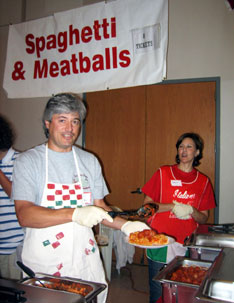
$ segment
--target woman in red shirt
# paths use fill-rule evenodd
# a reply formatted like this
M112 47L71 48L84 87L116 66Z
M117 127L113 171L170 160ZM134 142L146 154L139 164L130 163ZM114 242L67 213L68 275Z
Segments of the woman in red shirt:
M149 219L149 223L150 227L159 233L163 233L175 238L176 242L166 247L155 249L147 249L147 255L149 266L150 303L155 303L161 295L162 291L160 283L153 280L161 267L166 263L170 262L175 256L179 255L184 256L187 248L183 247L184 239L192 233L197 228L199 224L203 224L207 222L209 213L209 209L215 208L215 201L212 186L207 176L206 176L194 168L199 165L199 161L202 157L203 143L200 137L194 133L186 133L181 135L176 144L177 152L176 160L177 164L164 166L160 167L142 189L142 191L145 195L144 203L154 202L159 206L159 210L154 216Z

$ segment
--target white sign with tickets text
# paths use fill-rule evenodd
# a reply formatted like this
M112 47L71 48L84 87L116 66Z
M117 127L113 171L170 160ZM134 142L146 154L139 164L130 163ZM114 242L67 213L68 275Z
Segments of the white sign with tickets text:
M55 14L52 16L9 26L8 44L3 86L9 98L20 98L47 97L60 92L66 92L81 93L143 85L152 84L161 82L166 75L166 60L168 36L168 0L117 0L108 2L102 2Z

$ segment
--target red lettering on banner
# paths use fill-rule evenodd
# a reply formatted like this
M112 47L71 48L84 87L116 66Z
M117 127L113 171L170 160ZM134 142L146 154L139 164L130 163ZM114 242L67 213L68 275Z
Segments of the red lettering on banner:
M79 58L80 72L83 73L83 72L88 73L90 70L90 65L91 67L90 60L87 56L83 56L83 54L81 51L79 54Z
M130 56L129 58L130 52L128 50L124 50L120 52L119 57L122 62L120 62L120 66L126 68L124 67L128 67L130 65L131 61Z
M42 61L38 60L35 61L34 72L34 79L38 79L50 77L55 78L59 76L63 76L64 77L73 74L84 73L88 73L91 71L95 72L105 70L115 69L119 67L125 68L129 66L131 62L130 53L128 50L123 50L118 53L118 49L119 48L115 47L110 48L105 48L105 52L104 55L100 54L95 54L92 58L86 57L82 51L77 54L72 54L70 60L62 60L59 62L54 61L49 63L47 59L43 59Z
M45 58L42 62L42 68L39 60L35 61L34 70L34 74L33 78L35 79L40 78L38 79L43 78L47 78L48 74L48 63L46 59Z
M48 42L47 40L47 47L48 51L50 49L55 49L56 47L56 37L53 33L53 35L49 35L47 38Z
M116 38L116 21L114 20L116 20L113 16L111 19L111 36L112 38Z
M62 32L58 32L58 34L50 34L46 36L35 37L31 32L25 38L26 47L26 51L28 54L32 54L36 53L38 59L39 57L40 59L42 51L56 49L61 53L65 52L69 46L80 44L81 42L86 43L91 42L93 38L97 41L104 39L116 38L116 18L112 16L110 24L106 18L100 21L98 20L94 20L93 27L85 26L80 30L77 28L73 28L73 25L69 25L68 30Z
M87 26L88 27L84 27L81 32L82 41L86 43L90 42L92 38L92 30L91 28Z
M112 50L113 64L113 68L117 68L118 67L117 64L117 47L113 47Z
M103 20L103 25L102 23L103 31L103 36L106 40L107 39L109 38L108 29L109 23L108 23L106 18L104 19Z
M67 49L67 32L60 32L58 35L58 51L61 52L65 52Z
M109 22L108 24L107 19L103 19L102 27L103 29L103 35L104 39L109 39L110 35L108 34L107 27L109 26Z
M15 81L21 80L25 80L24 74L25 72L23 69L23 62L21 61L17 61L16 63L15 61L14 67L14 71L12 73L12 79Z
M61 75L64 76L69 75L71 74L70 65L69 61L67 60L62 60L61 63Z
M42 52L45 48L46 42L45 44L45 39L42 35L41 37L36 38L36 43L35 41L36 47L36 52L38 59L40 56L40 52Z
M52 62L50 65L50 67L49 72L51 77L57 77L59 74L59 64L58 66L57 62Z
M78 60L75 54L72 54L71 58L72 70L73 74L75 74L79 73L79 70L77 68L77 64Z
M94 30L94 34L95 40L101 40L101 35L100 37L99 31L100 27L101 27L98 20L95 20L94 23L93 28Z
M35 50L35 46L33 42L32 43L31 39L34 39L34 35L32 34L28 34L25 38L26 45L30 46L28 47L30 48L26 48L26 52L30 54L33 54Z
M95 55L93 58L94 62L93 63L93 71L96 72L99 70L104 70L104 60L102 55ZM108 69L107 67L106 69Z
M69 45L78 44L80 43L79 31L76 27L74 30L72 25L70 25L69 28ZM75 42L74 44L73 38L75 35Z
M105 49L106 63L106 69L110 69L110 52L109 48L107 48Z

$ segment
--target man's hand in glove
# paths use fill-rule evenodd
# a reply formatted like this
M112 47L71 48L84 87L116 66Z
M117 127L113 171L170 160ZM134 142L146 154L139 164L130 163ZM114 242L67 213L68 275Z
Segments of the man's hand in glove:
M128 236L129 236L131 232L132 233L138 231L143 231L145 229L150 229L150 227L144 223L139 221L128 221L122 225L121 230L124 233Z
M177 202L178 201L173 201L173 202L175 205L172 210L172 211L176 216L177 218L185 220L190 218L190 216L193 212L193 207L190 205L185 204Z
M109 222L113 222L113 218L102 208L95 206L84 206L86 207L76 208L75 209L72 216L72 221L84 226L88 227L92 227L95 225L96 225L105 219L109 221Z

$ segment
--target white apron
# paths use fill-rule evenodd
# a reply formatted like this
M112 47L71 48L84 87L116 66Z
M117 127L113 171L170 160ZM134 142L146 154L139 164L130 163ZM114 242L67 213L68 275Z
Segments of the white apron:
M35 272L40 272L57 276L64 276L81 279L89 281L103 283L107 284L105 279L105 275L97 244L95 240L93 232L91 228L85 227L73 222L45 228L27 228L23 247L22 258L23 263L29 267ZM73 154L79 182L71 184L63 184L48 182L48 148L46 144L46 179L41 206L49 208L57 209L69 207L70 208L81 207L92 203L89 197L89 203L84 197L83 189L80 176L79 168L74 149ZM106 301L107 289L98 296L98 302L103 303ZM90 194L85 195L90 196Z

